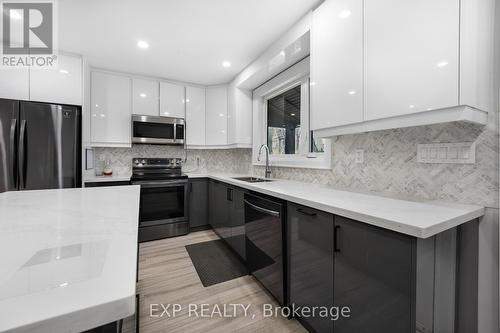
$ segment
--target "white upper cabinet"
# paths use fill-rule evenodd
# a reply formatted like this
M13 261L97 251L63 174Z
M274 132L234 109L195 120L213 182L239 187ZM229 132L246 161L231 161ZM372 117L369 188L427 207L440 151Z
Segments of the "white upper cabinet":
M157 81L144 79L132 78L132 113L135 114L155 116L159 116L159 82Z
M228 85L228 113L227 132L228 134L227 138L229 147L248 148L252 148L252 91L248 89L242 89L238 88L233 84Z
M0 98L10 99L29 100L29 72L28 68L23 68L17 69L0 69Z
M206 145L225 145L228 143L227 130L228 121L227 123L228 102L227 87L210 87L206 89Z
M317 138L371 131L458 121L470 122L485 125L490 108L492 95L491 74L493 70L493 22L494 0L417 0L326 0L313 14L311 33L311 122Z
M160 82L160 116L172 117L179 118L185 118L185 86L164 82Z
M206 118L205 113L205 88L186 86L186 141L188 145L200 146L205 145L205 122Z
M385 118L458 105L459 77L459 0L454 0L365 0L365 120Z
M314 11L311 32L311 106L314 111L311 115L311 126L312 130L359 122L363 121L363 0L327 0Z
M29 81L30 93L30 100L35 101L76 105L82 105L82 59L79 57L59 54L58 59L58 67L54 69L30 69L30 77Z
M131 80L129 77L98 72L91 72L91 140L93 146L108 146L110 147L131 146Z

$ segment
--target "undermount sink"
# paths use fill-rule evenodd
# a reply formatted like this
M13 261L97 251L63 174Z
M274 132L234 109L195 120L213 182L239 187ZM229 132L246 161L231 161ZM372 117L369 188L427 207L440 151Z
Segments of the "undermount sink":
M273 180L269 179L254 177L233 177L233 179L244 181L252 183L266 182L270 182Z

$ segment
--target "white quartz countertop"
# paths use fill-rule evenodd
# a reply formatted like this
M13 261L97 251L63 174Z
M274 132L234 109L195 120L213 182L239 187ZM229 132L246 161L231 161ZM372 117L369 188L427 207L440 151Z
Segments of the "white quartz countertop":
M84 182L107 182L126 181L130 181L131 175L116 175L114 174L110 176L94 176L96 175L88 176L88 175L84 177Z
M136 186L4 192L0 196L0 331L31 332L79 332L132 315L135 311L135 299L138 223L140 187Z
M324 185L285 180L273 179L273 182L251 183L231 178L242 175L212 174L201 174L189 173L189 178L210 178L247 189L331 213L419 238L427 238L484 215L484 207L469 205L454 204L437 201L414 201L391 198L385 196L340 190Z

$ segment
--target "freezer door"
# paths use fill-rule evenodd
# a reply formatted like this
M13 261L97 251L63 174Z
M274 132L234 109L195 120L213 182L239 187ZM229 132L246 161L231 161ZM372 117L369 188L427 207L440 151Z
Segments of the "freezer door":
M3 99L0 99L0 192L15 190L17 190L17 181L18 177L17 168L17 145L19 109L19 101Z
M21 102L19 138L19 189L24 190L81 187L80 155L80 109L76 107L27 102Z

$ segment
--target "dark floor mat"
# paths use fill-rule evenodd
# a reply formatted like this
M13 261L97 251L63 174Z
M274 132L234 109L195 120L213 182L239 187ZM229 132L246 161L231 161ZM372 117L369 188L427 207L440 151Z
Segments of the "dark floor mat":
M201 281L204 287L206 287L234 279L248 274L248 270L238 257L228 247L223 240L216 240L206 242L193 244L185 246Z

